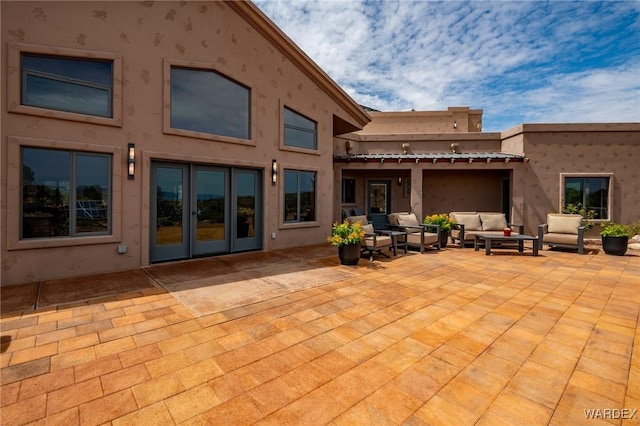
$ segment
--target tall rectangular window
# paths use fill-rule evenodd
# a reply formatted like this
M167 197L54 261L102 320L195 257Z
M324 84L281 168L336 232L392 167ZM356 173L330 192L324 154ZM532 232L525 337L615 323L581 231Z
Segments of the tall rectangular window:
M244 139L250 139L250 111L251 93L250 89L212 70L200 69L194 69L172 66L170 81L170 124L171 128Z
M284 110L284 145L289 146L317 150L317 123L301 115L290 109L285 107Z
M113 61L107 60L94 60L69 57L61 57L36 54L22 53L21 58L21 104L23 105L49 109L109 118L113 117Z
M292 170L284 170L284 223L301 222L308 222L316 220L316 172Z
M103 154L33 148L22 148L22 222L21 239L111 234L111 155Z
M610 177L587 176L573 177L566 176L564 179L564 207L570 204L576 205L581 204L588 210L595 211L595 219L609 219L610 210L609 201L609 193Z

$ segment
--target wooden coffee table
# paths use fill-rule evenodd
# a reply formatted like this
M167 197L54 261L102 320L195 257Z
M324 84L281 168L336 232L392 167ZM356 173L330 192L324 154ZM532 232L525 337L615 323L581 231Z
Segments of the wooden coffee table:
M524 253L524 241L532 241L532 252L533 256L538 256L538 237L520 234L507 236L494 234L487 234L479 233L475 234L474 245L475 252L479 250L479 244L480 240L484 241L486 255L490 255L493 242L518 242L517 248L520 253ZM513 248L513 246L504 246L500 248Z

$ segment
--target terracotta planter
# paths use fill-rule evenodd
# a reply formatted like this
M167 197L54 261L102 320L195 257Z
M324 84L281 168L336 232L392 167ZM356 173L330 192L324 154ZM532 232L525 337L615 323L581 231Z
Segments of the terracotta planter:
M359 243L354 245L347 245L338 247L338 251L339 257L341 264L346 265L357 265L360 259L361 247Z
M625 254L627 250L628 244L628 236L602 236L602 246L605 253L611 255L616 255L621 256Z

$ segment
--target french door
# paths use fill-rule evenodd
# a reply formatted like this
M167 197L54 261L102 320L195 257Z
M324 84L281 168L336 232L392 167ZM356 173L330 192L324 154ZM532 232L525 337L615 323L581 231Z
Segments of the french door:
M368 181L368 187L367 194L368 204L367 215L370 222L374 224L374 229L383 230L388 228L388 223L387 216L390 212L391 201L390 194L390 180L382 180L380 181Z
M150 246L150 261L154 262L188 258L212 254L257 249L261 248L261 171L249 169L174 163L153 162L151 167Z

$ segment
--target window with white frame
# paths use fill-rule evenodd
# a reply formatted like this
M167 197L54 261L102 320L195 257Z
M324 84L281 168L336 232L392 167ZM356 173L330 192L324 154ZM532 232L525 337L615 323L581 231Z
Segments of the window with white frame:
M612 180L610 175L572 175L567 174L562 175L563 207L570 205L576 206L580 204L588 211L593 211L595 215L594 219L609 220L611 211L611 192L610 187Z
M294 147L316 150L317 148L317 123L314 121L309 119L286 107L284 109L284 145Z
M114 69L112 60L87 59L83 58L56 56L22 52L21 57L21 105L101 117L113 118L113 75Z
M251 139L250 122L251 89L212 70L171 66L170 77L170 128L243 139Z
M79 236L106 235L111 234L111 168L112 156L108 154L23 147L21 151L22 163L21 184L22 188L21 201L21 239Z
M293 170L284 170L284 223L309 222L316 220L316 172Z

